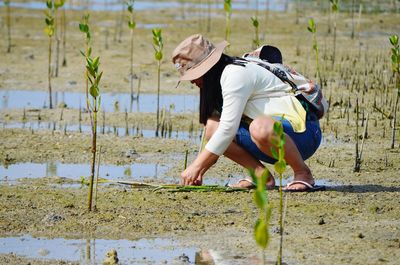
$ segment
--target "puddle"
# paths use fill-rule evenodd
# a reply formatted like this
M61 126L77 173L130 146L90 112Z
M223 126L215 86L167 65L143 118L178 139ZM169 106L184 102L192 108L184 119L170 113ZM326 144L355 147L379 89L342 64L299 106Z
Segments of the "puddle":
M73 262L78 262L81 264L102 264L108 251L112 249L116 250L120 264L173 264L180 262L179 264L196 264L195 260L199 249L192 247L181 247L178 241L170 239L157 238L141 239L133 241L124 240L86 239L70 239L56 238L52 239L40 238L34 238L28 235L17 237L12 237L0 238L0 254L7 254L11 253L33 259L58 260ZM207 264L215 264L213 263L204 263Z
M65 164L57 162L49 162L47 163L21 163L4 166L0 166L0 181L16 181L22 178L32 178L55 177L65 178L77 181L81 181L81 175L86 177L90 175L90 164ZM164 175L169 169L171 166L147 163L133 163L135 164L121 166L111 165L100 165L99 177L111 180L145 181L148 179L159 182L171 182L173 179Z
M288 7L289 9L292 5L293 0L281 1L283 0L242 0L240 1L232 1L232 10L255 10L258 2L258 10L265 10L268 2L268 10L283 11ZM205 3L179 3L179 1L135 1L134 8L136 10L144 10L167 9L173 8L174 9L182 8L182 7L186 8L207 9L208 5ZM67 9L80 10L84 10L88 9L98 11L121 11L121 9L127 7L116 0L93 0L77 4L71 4L67 2L66 7ZM10 2L12 7L32 9L45 9L45 3L36 1L31 1L29 2ZM223 11L223 2L215 4L214 0L210 6L213 9L217 9ZM4 5L4 1L0 1L2 7Z
M42 130L52 130L62 132L74 132L91 133L91 126L87 125L65 124L66 123L46 122L40 121L34 122L12 122L8 123L0 120L0 128L15 129L27 129L35 131ZM127 128L123 127L105 126L104 128L99 125L97 130L99 134L111 134L119 136L127 136L138 137L151 138L155 137L155 130L142 129L135 127ZM173 131L170 133L167 132L164 138L173 139L184 140L188 140L193 142L197 144L200 143L202 131L198 130L200 131L191 133L187 131Z
M103 93L101 96L101 111L112 112L126 111L133 112L144 112L155 113L157 110L157 94L141 94L139 100L131 100L129 93ZM42 91L14 90L0 90L0 109L33 108L46 108L48 105L48 92ZM194 112L198 111L199 97L195 95L160 95L160 110L164 107L168 110L171 108L171 112L177 113L190 112ZM54 106L58 106L61 103L65 103L67 108L76 109L82 108L86 106L86 98L84 93L72 92L53 92L53 102Z

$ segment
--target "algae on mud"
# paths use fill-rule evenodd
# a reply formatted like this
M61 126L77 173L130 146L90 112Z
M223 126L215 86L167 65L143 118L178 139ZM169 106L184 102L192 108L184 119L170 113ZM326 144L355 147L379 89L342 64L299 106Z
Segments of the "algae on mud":
M400 259L400 224L398 218L400 214L400 191L398 177L400 155L397 141L395 149L390 149L390 118L395 90L390 73L388 36L399 31L399 13L384 12L362 13L355 39L351 39L350 31L352 20L349 13L340 11L337 15L337 41L335 67L330 68L331 44L332 36L327 33L329 19L324 10L310 9L304 6L307 15L300 15L297 25L294 12L269 12L267 25L259 25L263 40L280 48L283 53L284 61L309 77L314 77L316 71L312 49L306 27L308 18L313 17L319 26L317 36L321 48L322 72L324 79L324 95L330 99L331 109L328 117L320 121L325 135L332 135L338 144L324 144L308 162L317 180L321 178L344 184L329 187L325 192L306 194L289 194L283 260L289 264L396 264ZM133 239L152 235L183 239L184 245L218 249L243 258L237 264L257 262L258 254L251 229L257 214L251 193L174 193L132 189L124 186L102 186L99 191L97 212L87 213L84 206L86 190L74 188L58 188L44 183L39 179L16 185L0 184L0 236L12 236L27 234L43 237ZM6 40L1 41L0 89L46 90L46 39L42 32L43 24L41 10L13 8L13 40L12 53L5 53ZM54 161L80 163L89 161L90 139L88 135L75 132L64 134L47 130L30 132L22 129L0 129L0 160L3 164ZM168 53L184 38L199 31L215 42L223 40L225 23L223 10L213 10L211 31L207 33L204 24L196 9L187 7L186 21L180 20L180 10L166 8L155 10L137 10L137 23L169 25L163 28L166 57L161 69L161 94L198 94L189 83L174 88L179 77L168 58ZM192 160L198 149L192 142L170 139L121 137L101 135L99 141L106 153L102 158L103 163L118 164L157 162L176 165L167 173L178 177L182 169L184 152L188 148ZM128 37L126 28L120 42L110 40L106 48L106 32L112 32L119 13L96 11L91 16L94 22L95 48L101 53L105 75L102 92L130 92ZM60 68L60 76L54 79L53 86L55 91L83 91L83 80L79 48L83 44L75 25L83 13L78 10L67 10L69 45L67 49L68 66ZM151 33L146 27L135 30L134 67L136 75L141 77L141 93L156 93L156 73L152 58ZM239 55L251 49L252 34L250 17L254 14L252 10L233 10L230 54ZM355 122L354 107L357 96L361 103L360 126L366 121L361 114L368 112L370 120L360 173L353 173L355 136ZM209 174L222 179L232 172L244 175L242 169L222 157ZM197 125L197 113L180 113L172 116L174 127L184 130ZM129 113L128 123L141 123L146 128L155 129L155 114ZM35 264L54 264L54 261L33 260L11 255L0 255L0 263L19 264L23 262ZM0 110L1 119L10 122L23 120L23 109ZM272 233L271 247L267 249L267 260L275 261L278 245L278 234ZM44 121L58 121L61 110L41 109L40 114ZM124 113L105 113L114 126L125 127ZM63 109L64 122L78 123L79 114L77 110ZM60 215L65 219L48 225L41 220L52 213ZM26 110L27 122L38 120L37 110ZM269 199L277 205L278 194L272 190ZM274 207L271 226L277 227L277 213ZM138 156L125 156L127 150L135 150ZM90 124L87 115L82 114L82 124Z

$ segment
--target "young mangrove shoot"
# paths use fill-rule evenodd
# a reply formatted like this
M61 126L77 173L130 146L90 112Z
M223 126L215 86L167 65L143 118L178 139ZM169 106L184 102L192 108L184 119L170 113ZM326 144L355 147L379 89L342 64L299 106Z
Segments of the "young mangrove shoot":
M127 9L130 15L129 14L128 26L130 30L130 86L131 100L135 99L134 98L133 91L133 55L134 35L134 30L136 26L136 22L134 20L134 4L135 0L129 0L126 2L127 8Z
M259 47L260 46L259 31L259 22L256 16L252 17L251 18L252 24L255 30L255 38L253 40L253 44L252 42L253 48L254 49L255 49Z
M87 83L86 86L86 99L88 111L91 118L92 136L92 150L91 172L89 184L88 199L88 210L91 211L92 210L93 194L93 187L95 172L96 153L97 135L97 115L99 111L101 102L100 87L99 89L100 82L103 72L99 72L100 57L92 57L91 53L92 49L90 45L91 36L88 22L89 20L89 15L85 15L82 23L79 24L79 28L81 32L85 33L86 39L86 52L80 52L85 58L86 65L85 78ZM90 84L90 88L88 88L89 82Z
M55 31L55 23L54 14L55 8L53 2L49 0L46 3L47 9L45 12L45 17L46 15L45 21L46 25L45 30L46 35L49 37L48 54L48 80L49 100L49 108L51 109L53 108L52 101L52 97L51 76L51 72L52 48L52 41Z
M322 81L319 64L319 49L317 41L316 34L317 30L315 22L313 18L312 18L308 20L308 28L307 26L308 31L312 33L313 37L313 50L315 51L316 57L316 65L317 79L319 80L321 88L322 88Z
M56 58L55 65L55 72L54 76L58 78L59 66L60 41L61 41L60 35L61 31L58 30L58 20L59 22L58 9L60 8L64 5L65 1L66 0L55 0L57 1L53 1L54 9L54 15L55 25L54 29L55 31L54 33L56 41L56 55L55 60Z
M331 7L331 11L333 14L333 46L332 63L332 69L335 63L336 42L336 24L337 14L339 10L339 0L330 0Z
M163 46L164 46L163 42L162 33L161 29L157 28L152 29L153 39L153 47L155 51L155 58L157 62L157 121L156 130L155 134L157 138L159 134L160 120L159 122L160 116L160 77L161 65L161 61L163 57Z
M280 265L282 264L283 237L284 232L283 211L283 199L282 182L283 174L285 170L287 165L285 159L284 160L285 155L285 151L284 147L285 143L285 134L283 130L283 127L281 122L278 121L274 123L273 129L276 136L272 139L272 143L274 147L271 148L271 152L275 160L278 160L274 164L274 170L278 173L279 177L279 195L280 199L279 210L279 226L280 240L277 264Z
M254 170L249 170L249 173L253 180L256 185L256 190L254 193L253 200L259 210L259 215L254 228L254 234L255 240L262 250L263 264L266 264L265 255L265 250L269 244L270 240L269 228L270 220L272 212L272 207L269 201L267 192L266 187L267 179L270 172L266 168L262 175L258 177L255 174Z
M400 54L399 39L398 35L392 35L388 38L392 46L391 51L391 59L392 71L395 78L395 87L397 90L394 109L393 121L392 132L392 136L391 149L393 149L395 145L395 137L396 127L397 111L398 103L400 95Z
M7 49L7 53L11 53L11 13L10 0L4 0L4 4L6 7L6 15L7 33L8 44Z
M232 6L232 1L230 0L224 0L224 6L226 22L225 39L228 43L230 39L231 29L231 24Z

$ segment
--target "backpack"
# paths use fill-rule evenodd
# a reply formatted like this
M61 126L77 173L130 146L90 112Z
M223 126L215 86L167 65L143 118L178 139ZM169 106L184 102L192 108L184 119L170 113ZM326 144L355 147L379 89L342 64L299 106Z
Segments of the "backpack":
M327 112L329 108L329 105L327 101L323 96L322 91L317 83L311 80L306 78L288 66L282 64L282 58L279 50L272 46L263 46L254 51L246 54L242 57L247 61L253 62L266 69L272 73L284 82L289 84L292 88L292 90L297 99L301 102L306 111L311 111L315 113L318 119L321 119Z

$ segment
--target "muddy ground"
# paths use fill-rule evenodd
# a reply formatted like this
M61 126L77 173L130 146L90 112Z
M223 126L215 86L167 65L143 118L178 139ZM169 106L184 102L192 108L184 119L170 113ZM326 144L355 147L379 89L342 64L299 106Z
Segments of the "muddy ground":
M340 13L338 21L337 64L331 69L332 35L327 33L328 14L314 9L308 16L300 16L299 24L295 23L295 13L270 12L268 22L274 25L265 29L267 42L280 47L288 63L310 76L315 74L314 55L311 49L311 35L306 29L307 19L313 15L320 26L319 34L325 82L324 90L331 103L330 115L321 120L325 140L315 155L308 162L317 180L330 181L326 191L315 193L287 194L287 212L285 217L284 260L286 264L397 264L400 259L400 190L398 176L400 160L399 139L397 135L395 148L391 148L391 120L394 90L389 61L390 50L387 35L400 32L399 23L400 15L389 11L363 14L359 22L359 39L350 39L351 13ZM253 238L253 226L257 217L257 210L252 200L252 192L236 192L232 193L204 192L175 193L120 185L100 185L96 212L86 211L87 192L85 188L60 188L53 184L69 180L51 179L29 179L10 185L4 180L0 186L0 237L28 234L39 237L126 239L153 237L180 239L184 245L221 251L228 264L260 264L260 252ZM12 53L5 53L6 39L1 41L0 89L15 90L20 89L47 90L47 38L43 33L43 13L39 10L12 9L19 16L14 17ZM24 162L40 162L90 163L90 134L47 130L35 131L27 129L0 129L0 160L3 166ZM197 155L198 145L191 141L168 139L107 135L99 135L103 163L121 165L144 161L175 165L167 174L178 180L183 164L185 150L189 150L189 162ZM165 60L162 67L162 93L194 93L198 92L187 83L174 90L178 78L168 58L172 50L180 40L192 33L203 32L216 42L223 39L225 21L221 10L212 17L212 30L207 34L204 17L201 26L194 10L187 10L185 25L182 24L180 10L167 9L154 11L146 10L137 13L137 22L170 25L163 29L165 45ZM104 73L103 92L129 92L129 31L125 28L120 42L111 39L116 12L93 12L94 34L94 53L100 55ZM60 69L60 76L53 79L53 88L58 91L82 91L84 82L82 73L83 63L79 50L83 45L83 38L76 28L82 13L68 11L68 26L67 67ZM135 73L142 78L141 93L154 93L156 89L156 75L150 29L138 28L135 37ZM232 44L227 53L238 55L251 48L252 30L249 18L252 11L237 11L233 17ZM271 245L266 249L267 260L272 264L276 257L279 239L277 232L279 193L271 190L268 197L274 206L271 224ZM246 175L243 170L222 157L207 175L224 180L231 173ZM36 260L9 254L0 256L0 264L66 264L64 261ZM360 172L353 172L356 140L356 96L360 105L358 137L360 143L365 137ZM188 131L194 121L195 130L199 129L196 114L172 114L171 118L176 129ZM154 129L155 114L129 113L128 124L140 123L143 127ZM23 121L23 110L6 109L0 111L0 119L4 122ZM61 109L49 110L40 110L41 121L58 121ZM66 108L62 122L78 123L78 111ZM114 126L125 126L125 113L109 113ZM25 121L37 121L39 111L26 109ZM109 49L105 49L105 30L110 32ZM89 124L88 114L83 114L83 124ZM63 217L55 221L48 217L55 214ZM367 136L363 137L368 114ZM288 169L284 178L290 177L292 172ZM0 29L5 33L5 26L3 21ZM5 8L0 8L1 14L5 14Z

